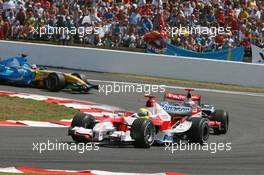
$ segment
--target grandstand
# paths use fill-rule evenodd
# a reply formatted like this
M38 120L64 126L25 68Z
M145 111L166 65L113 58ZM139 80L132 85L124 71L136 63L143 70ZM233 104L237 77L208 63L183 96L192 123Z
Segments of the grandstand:
M146 48L146 43L143 38L145 34L152 31L157 31L161 33L166 41L174 45L190 50L200 52L207 52L220 50L226 48L235 48L239 46L245 46L246 56L250 56L251 44L264 48L264 1L260 0L192 0L188 1L184 0L4 0L0 2L1 15L0 20L0 38L8 40L23 40L52 41L61 44L84 44L101 47L111 47L138 48L142 49ZM185 34L171 35L171 28L176 27L198 27L196 26L230 29L230 32L213 36L209 33L206 34L185 32Z

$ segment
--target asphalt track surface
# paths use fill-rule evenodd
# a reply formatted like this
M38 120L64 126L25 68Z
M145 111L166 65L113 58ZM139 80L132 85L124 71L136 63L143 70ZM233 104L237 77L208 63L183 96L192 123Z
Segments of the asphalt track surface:
M40 153L33 150L33 143L40 142L47 143L47 139L54 142L72 143L72 139L66 135L68 129L64 128L41 128L19 127L0 127L0 167L21 166L56 169L72 169L76 170L89 169L103 170L121 172L130 172L149 173L169 171L181 172L191 174L240 174L264 174L264 116L263 112L264 102L264 97L255 97L204 92L198 92L204 96L203 103L213 103L217 108L221 108L230 112L230 129L227 135L223 135L219 136L211 135L209 139L209 143L231 143L232 150L228 151L218 151L214 153L213 149L208 151L184 151L178 150L173 153L164 147L153 146L149 149L137 149L127 145L110 145L100 146L99 151L86 151L82 154L75 151L47 151ZM94 91L90 94L75 94L67 92L52 93L42 89L24 88L20 87L4 86L0 85L0 90L29 93L53 96L92 101L121 107L126 109L135 111L144 104L143 94L131 93L127 93L111 94L106 96L102 93ZM110 75L98 73L87 73L90 79L112 80L123 81L131 81L136 82L136 80L125 79L116 75Z

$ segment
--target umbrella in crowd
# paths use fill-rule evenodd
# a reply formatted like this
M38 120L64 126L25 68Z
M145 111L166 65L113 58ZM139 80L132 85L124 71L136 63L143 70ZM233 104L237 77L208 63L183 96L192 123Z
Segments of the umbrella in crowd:
M88 23L90 24L94 22L98 22L97 23L102 21L100 18L94 15L87 15L89 16L84 16L81 23L83 24Z
M12 0L8 0L4 2L3 5L3 10L15 9L15 4Z

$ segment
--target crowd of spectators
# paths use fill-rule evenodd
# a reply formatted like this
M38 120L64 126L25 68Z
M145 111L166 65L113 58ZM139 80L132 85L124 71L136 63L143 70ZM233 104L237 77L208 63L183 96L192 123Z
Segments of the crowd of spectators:
M0 17L0 39L54 40L64 44L68 44L72 42L79 43L84 43L99 46L122 47L145 48L144 35L151 31L158 31L163 34L166 40L173 44L190 50L203 52L216 50L227 47L235 47L243 45L249 50L251 42L264 48L264 0L0 0L0 9L2 14ZM187 33L170 36L170 29L173 27L184 27L182 26L191 27L197 26L208 27L230 27L231 32L215 36L209 34ZM89 27L89 32L79 35L87 29ZM60 28L56 31L50 27L55 27Z

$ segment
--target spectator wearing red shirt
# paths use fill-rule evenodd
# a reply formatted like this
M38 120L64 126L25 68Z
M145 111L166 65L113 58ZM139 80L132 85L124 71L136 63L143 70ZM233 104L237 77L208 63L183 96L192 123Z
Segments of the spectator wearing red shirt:
M10 35L10 25L8 21L9 20L3 19L1 16L0 21L0 37L1 39L5 39L9 37L8 36Z
M228 16L226 20L226 27L231 27L231 31L233 32L238 30L238 23L237 19L231 16Z
M4 39L4 29L3 31L4 22L1 16L0 17L0 39Z

